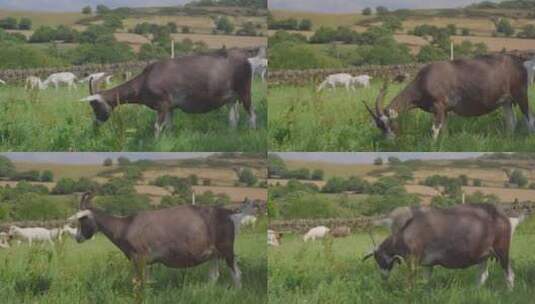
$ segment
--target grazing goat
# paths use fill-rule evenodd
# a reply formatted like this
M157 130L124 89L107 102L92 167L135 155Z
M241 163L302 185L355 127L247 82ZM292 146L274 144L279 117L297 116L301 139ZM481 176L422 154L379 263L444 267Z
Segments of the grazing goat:
M229 118L232 127L236 127L239 119L238 99L249 114L249 123L252 128L256 128L256 116L254 107L251 101L251 68L246 56L239 50L224 50L213 54L192 55L159 61L148 65L143 72L129 81L114 88L94 93L90 85L90 96L81 100L90 103L93 109L97 123L102 123L108 120L113 109L124 103L142 104L157 112L157 117L155 125L155 137L159 136L162 130L172 124L172 114L174 109L178 108L187 113L205 113L221 107L226 104L231 104Z
M410 220L399 230L391 235L363 259L374 257L384 278L388 278L390 272L396 262L402 262L409 258L416 263L425 267L430 277L433 266L437 265L453 269L460 269L478 265L480 270L479 285L484 284L488 276L487 262L489 258L496 258L505 273L508 287L513 289L514 281L514 276L509 257L510 245L515 228L522 221L523 217L515 218L509 218L494 206L489 204L462 204L447 209L433 208L423 212L416 212Z
M44 85L47 87L49 84L53 84L56 89L58 89L59 85L63 83L67 85L69 89L69 91L72 87L77 88L76 84L75 80L76 82L77 76L70 72L62 72L60 73L56 73L52 74L44 81Z
M143 280L143 269L139 267L144 264L161 263L169 267L179 268L192 267L209 261L213 261L209 276L214 281L219 277L219 259L224 259L230 269L233 280L236 287L241 287L241 275L234 252L234 246L236 225L232 217L237 215L224 208L186 205L157 210L140 212L132 216L122 217L113 216L93 207L91 203L92 193L84 193L80 202L80 210L68 220L79 222L75 239L80 243L91 238L97 231L101 232L124 253L126 257L135 264L137 272L137 278Z
M353 85L354 83L353 76L349 74L345 73L337 73L339 74L334 74L328 75L324 81L318 86L317 91L318 92L322 91L326 86L330 86L331 88L336 89L336 86L339 85L343 86L349 91L350 87L353 91L355 89Z
M253 58L248 58L248 60L251 66L252 72L252 77L256 76L255 75L260 77L263 83L264 81L265 83L265 77L267 72L268 66L268 61L266 58L252 57Z
M347 226L338 226L340 227L336 227L330 231L330 234L335 238L340 238L349 236L351 233L351 228Z
M273 246L276 247L280 246L282 235L283 237L283 234L275 231L273 230L269 230L268 228L267 233L267 242L269 246Z
M33 90L37 88L37 89L41 90L46 89L47 86L45 85L39 77L33 76L28 76L25 81L25 89L28 90Z
M75 238L77 230L76 228L72 228L70 225L66 224L61 228L62 230L62 234L66 233L70 235L73 238Z
M509 55L490 55L476 58L432 63L420 70L415 79L410 82L391 102L385 109L382 105L388 88L388 81L385 82L376 100L375 111L371 110L369 106L364 102L366 108L375 121L376 126L389 138L395 138L397 129L394 119L400 115L414 108L419 108L434 115L434 122L432 128L432 135L435 140L446 123L447 113L453 112L460 116L469 117L481 116L492 112L501 106L504 110L507 129L514 131L516 120L513 105L517 104L523 113L530 132L535 131L534 122L532 115L529 109L527 72L520 58Z
M303 236L303 240L306 242L309 240L315 241L317 239L321 239L325 237L329 234L330 229L324 226L319 226L311 229Z
M370 86L370 81L372 78L371 76L367 75L361 75L353 77L353 84L361 86L365 88L369 88Z
M28 241L30 247L33 241L48 241L52 246L53 244L52 237L49 229L39 227L29 228L21 228L13 225L10 228L8 233L11 238L16 238L20 240L24 240Z
M9 243L10 237L8 233L4 232L0 232L0 248L10 248L10 244Z
M79 83L85 83L92 79L93 81L97 81L104 80L107 85L110 85L111 83L111 78L114 76L104 72L98 72L100 73L95 73L91 74L84 78L79 81Z

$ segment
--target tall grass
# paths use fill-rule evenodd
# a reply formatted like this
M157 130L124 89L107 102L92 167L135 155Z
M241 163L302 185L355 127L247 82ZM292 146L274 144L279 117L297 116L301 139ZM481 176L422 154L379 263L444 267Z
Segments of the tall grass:
M269 134L270 150L275 151L448 151L533 151L535 146L535 135L529 135L520 110L516 109L518 122L516 131L512 134L506 131L501 109L490 114L476 118L465 118L450 114L445 132L434 142L431 136L432 115L416 108L401 118L401 135L394 141L384 139L379 129L377 129L361 101L366 100L372 107L380 88L381 83L373 83L371 89L360 88L355 92L347 92L342 87L335 91L326 90L317 95L314 85L303 87L294 87L286 86L270 87L268 95L269 109ZM401 90L404 85L391 85L386 100L390 100ZM535 107L535 89L530 88L532 112Z
M410 271L407 265L395 266L388 281L383 281L373 259L362 262L362 257L371 247L371 241L366 233L355 234L348 238L304 243L300 237L291 235L284 236L281 247L275 248L271 246L268 250L269 269L268 278L270 303L402 303L514 303L531 303L535 292L532 287L535 283L535 257L532 253L535 249L532 219L531 224L527 223L521 225L516 233L512 246L513 267L516 275L515 288L512 292L507 290L502 269L493 261L489 263L489 279L483 287L478 288L476 282L478 271L476 267L460 270L452 270L436 267L430 280L425 280L420 268L416 268L416 272ZM380 233L382 239L387 233Z
M260 225L263 229L245 230L239 235L235 246L239 265L242 271L243 289L234 289L228 268L224 262L220 264L221 278L215 283L210 282L208 278L209 263L187 269L173 269L157 264L150 267L150 279L140 292L133 282L134 274L134 267L113 244L101 234L93 240L78 244L69 238L63 245L58 244L53 247L49 245L29 247L25 244L0 251L0 297L2 303L133 303L141 297L144 303L242 303L267 303L267 272L265 222Z
M90 104L77 101L88 94L84 86L70 92L64 87L57 91L50 89L38 92L27 92L21 87L0 86L0 149L4 151L213 151L266 151L267 123L266 86L258 81L253 84L253 99L257 112L257 130L249 129L246 112L241 108L241 119L238 129L230 128L228 121L228 108L224 107L206 114L187 114L176 108L173 128L166 130L159 139L154 139L155 112L143 106L135 105L124 105L117 108L108 122L97 128L93 124L93 115Z

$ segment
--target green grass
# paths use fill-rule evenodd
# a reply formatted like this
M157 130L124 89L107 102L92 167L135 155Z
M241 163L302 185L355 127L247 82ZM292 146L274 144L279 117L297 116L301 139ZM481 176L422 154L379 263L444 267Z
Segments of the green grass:
M359 88L356 92L347 92L342 87L335 91L327 90L317 94L313 85L302 87L281 86L270 87L268 95L269 111L269 139L271 151L441 151L533 151L535 146L535 135L529 135L520 110L516 108L518 123L514 135L506 131L501 108L491 114L475 118L464 118L450 114L446 131L434 142L431 136L432 115L417 109L405 114L401 120L401 135L394 141L386 140L376 127L361 101L366 100L372 107L381 85L380 83L373 83L370 89ZM386 100L390 100L402 89L402 85L391 85ZM535 89L530 88L531 110L535 109Z
M426 281L419 272L411 278L407 265L401 265L394 268L388 281L383 281L373 259L362 262L362 257L371 247L371 241L366 233L359 233L343 239L335 239L331 242L323 241L304 243L300 236L285 235L282 240L282 244L279 248L269 247L268 252L268 261L269 265L268 278L270 303L328 303L332 304L339 303L449 303L531 303L535 293L532 287L535 283L535 266L533 225L534 221L520 225L515 235L511 252L516 279L514 291L509 292L506 287L503 271L493 260L489 264L489 279L483 287L477 289L476 280L478 271L476 267L460 270L450 270L436 266L430 280ZM378 241L385 237L386 233L376 234Z
M57 244L53 247L49 245L29 247L25 244L0 251L0 296L3 304L18 303L134 303L135 299L132 282L133 272L131 264L117 248L100 233L93 240L78 244L70 238L62 245ZM244 231L238 236L236 247L239 265L242 271L243 288L239 291L233 287L228 267L222 262L220 270L221 274L218 283L211 283L208 278L209 263L187 269L173 269L157 264L153 265L150 275L150 280L143 293L146 303L267 303L267 291L266 278L267 274L265 222L262 230Z
M77 100L87 96L87 87L83 86L70 92L64 87L57 91L50 89L35 93L27 92L21 87L5 86L0 87L0 150L7 151L184 151L206 151L213 152L228 151L261 152L266 151L267 119L266 86L256 81L253 85L253 100L257 113L257 129L249 129L246 112L241 108L239 129L230 128L228 121L228 108L224 107L206 114L186 114L176 108L173 128L165 131L159 139L154 139L154 130L155 112L144 106L134 105L124 105L116 109L109 121L99 128L93 127L93 113L89 104Z

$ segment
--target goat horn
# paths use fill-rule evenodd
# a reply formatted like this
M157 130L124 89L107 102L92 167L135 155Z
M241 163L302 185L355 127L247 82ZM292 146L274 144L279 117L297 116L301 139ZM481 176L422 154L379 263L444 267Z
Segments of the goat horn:
M89 80L89 89L90 95L94 95L93 82L93 77L90 77Z
M363 100L362 101L362 102L371 116L375 119L377 119L377 116L372 110L367 103Z
M405 260L402 256L398 255L397 255L393 256L393 258L394 261L397 260L401 262L405 262Z
M376 115L379 116L383 115L383 109L382 105L384 101L388 87L388 83L389 81L387 78L384 82L382 87L376 100Z
M375 248L371 250L362 258L362 261L366 261L369 258L374 255L375 251Z

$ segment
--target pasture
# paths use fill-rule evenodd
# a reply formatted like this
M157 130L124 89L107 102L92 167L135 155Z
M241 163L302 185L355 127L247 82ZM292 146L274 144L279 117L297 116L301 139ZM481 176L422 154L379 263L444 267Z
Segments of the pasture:
M26 92L22 86L0 86L0 149L4 151L160 151L266 151L267 104L266 99L267 86L257 80L253 84L253 102L256 108L257 118L257 129L249 129L246 112L241 108L241 118L238 129L232 129L228 122L228 108L224 107L206 114L187 114L175 109L174 128L166 130L158 140L154 138L154 125L156 113L144 106L132 105L124 105L117 108L107 123L97 128L93 124L93 112L89 104L78 101L89 94L86 86L79 85L78 89L70 91L63 87L56 91L52 88L37 92Z
M502 269L494 262L489 263L489 279L483 287L476 288L477 269L473 267L463 270L450 270L435 266L432 278L428 282L422 277L421 269L417 268L415 272L410 272L407 265L399 265L394 268L388 281L383 281L373 259L363 262L362 258L370 249L372 244L367 233L356 233L347 238L335 239L304 243L300 235L284 234L281 247L268 247L268 278L270 303L451 303L529 303L535 294L532 287L535 282L535 256L531 253L535 250L534 219L530 219L519 226L515 234L511 251L514 271L516 275L514 292L507 291ZM375 235L379 243L386 235L386 231Z
M283 86L269 87L269 143L271 151L451 151L532 151L535 144L535 135L529 135L519 109L516 107L518 123L515 133L511 134L505 130L503 115L501 108L491 114L475 118L456 117L453 113L449 115L446 129L435 142L431 137L432 115L416 109L399 118L401 133L394 141L385 139L372 120L361 101L366 101L373 107L381 86L380 82L374 82L370 88L358 88L356 92L347 91L341 87L336 90L325 90L318 94L315 85L301 87ZM391 84L386 99L386 105L406 84ZM535 107L535 89L530 88L532 112Z
M226 265L221 264L221 276L216 284L208 280L208 263L194 268L184 269L172 269L155 263L150 271L150 280L142 291L134 291L133 282L133 267L119 250L101 233L93 240L78 244L67 235L64 243L56 242L54 247L47 245L30 247L26 244L0 250L0 293L3 303L132 303L145 299L143 303L236 303L244 301L250 303L267 303L267 289L266 280L267 272L266 249L266 220L262 220L255 229L242 230L236 241L235 248L242 273L243 288L239 290L233 288L231 277Z

